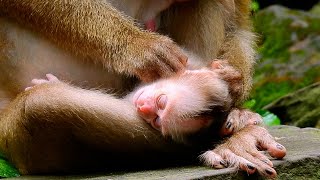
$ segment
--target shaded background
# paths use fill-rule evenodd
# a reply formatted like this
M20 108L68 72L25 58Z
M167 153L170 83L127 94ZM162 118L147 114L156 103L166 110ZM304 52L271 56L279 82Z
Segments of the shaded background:
M257 0L252 2L252 17L255 31L258 36L257 49L257 64L255 69L254 86L250 100L246 102L245 106L259 113L264 117L266 124L271 125L284 124L293 125L301 127L320 127L320 28L320 4L318 0L307 0L303 1L299 0Z
M279 4L285 6L289 8L305 10L308 10L314 6L315 4L319 2L319 0L259 0L255 1L258 2L261 8L261 9L274 4Z

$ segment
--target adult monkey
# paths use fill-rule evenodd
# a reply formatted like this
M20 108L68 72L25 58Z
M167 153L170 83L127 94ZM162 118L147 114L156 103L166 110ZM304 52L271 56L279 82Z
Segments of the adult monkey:
M141 122L137 116L132 117L135 113L133 108L125 102L106 96L101 106L97 106L100 99L88 100L82 98L94 92L83 91L76 96L71 96L72 89L65 91L55 87L52 92L45 86L20 96L2 113L0 134L2 138L0 142L1 149L16 165L23 174L34 173L59 172L68 172L75 169L85 168L81 162L95 161L102 158L102 154L127 151L123 150L133 139L136 144L130 145L132 153L136 155L143 154L142 150L147 150L151 152L178 151L161 138L157 133ZM15 19L22 25L30 28L80 59L92 60L121 74L135 75L146 81L162 76L167 77L173 72L183 68L185 57L178 48L166 37L142 31L109 5L98 0L82 1L52 1L44 2L36 0L1 0L0 5L0 12L3 16ZM251 35L248 31L248 1L203 1L191 1L184 5L173 7L166 12L167 16L163 16L164 25L161 29L168 34L178 42L195 52L204 59L223 58L239 70L243 76L243 87L240 92L234 95L235 104L240 103L248 93L251 83L252 62ZM8 70L2 78L6 77L11 80L0 79L6 83L2 90L1 94L9 94L13 92L12 98L29 80L20 81L18 88L9 83L14 82L22 78L32 78L38 76L31 70L27 71L18 69L13 74L21 72L26 76L11 77L12 68L6 68L14 65L13 60L9 59L1 65L2 70ZM1 40L5 50L12 44L16 51L13 57L6 51L1 55L3 59L14 58L41 59L53 55L41 49L30 57L25 56L30 49L23 51L15 41L9 33L5 31L6 37ZM51 52L60 51L43 42L41 38L29 32L30 38L49 48ZM127 90L128 78L124 78L115 88L121 90ZM266 132L256 127L250 127L247 134L254 132L258 135ZM198 22L182 36L181 27L190 27L189 23ZM67 61L66 65L78 67L85 66L79 62ZM6 20L1 20L3 24L19 29L16 24L11 24ZM94 152L95 158L88 158L81 156L89 152ZM182 21L177 14L183 13L190 17ZM35 63L41 67L53 60L49 58L44 64ZM73 58L62 56L63 62ZM127 113L120 112L119 108L126 109ZM102 121L107 115L108 121ZM110 106L110 101L117 105ZM40 154L39 149L46 153ZM64 95L62 98L55 95ZM109 83L114 86L109 78ZM43 71L48 72L45 67ZM105 109L98 107L109 107Z

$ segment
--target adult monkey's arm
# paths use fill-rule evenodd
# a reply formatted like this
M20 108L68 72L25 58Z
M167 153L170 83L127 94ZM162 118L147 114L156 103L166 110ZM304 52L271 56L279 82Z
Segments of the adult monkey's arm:
M161 153L172 152L177 152L177 146L170 141L166 141L159 132L153 129L138 116L132 104L127 101L115 98L109 95L94 91L86 90L74 87L61 83L40 85L19 95L0 115L0 148L8 159L13 162L22 174L30 174L79 171L97 167L99 168L109 166L113 163L119 164L128 162L138 164L143 161L147 160L156 162L162 158L156 160L150 157L161 157ZM187 152L187 149L180 149L180 152ZM137 162L133 161L134 158Z
M123 74L131 75L135 75L142 79L147 81L168 76L183 69L186 59L179 47L177 46L167 37L152 33L143 31L134 25L133 21L125 17L108 3L98 0L84 0L80 1L76 0L52 1L28 0L0 0L0 15L12 18L24 25L41 34L61 47L77 55L91 59L99 64Z

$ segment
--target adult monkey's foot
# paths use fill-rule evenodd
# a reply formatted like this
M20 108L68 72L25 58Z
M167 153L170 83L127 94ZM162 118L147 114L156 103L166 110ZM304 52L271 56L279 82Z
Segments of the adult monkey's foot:
M255 125L251 125L244 128L238 132L233 135L222 144L218 146L214 149L206 152L199 157L207 165L216 168L232 167L236 167L247 172L248 174L252 174L256 171L262 175L266 177L272 178L276 177L277 173L273 167L273 164L266 155L258 150L267 151L270 156L278 159L282 159L286 154L286 148L282 145L276 142L272 136L268 132L265 128Z

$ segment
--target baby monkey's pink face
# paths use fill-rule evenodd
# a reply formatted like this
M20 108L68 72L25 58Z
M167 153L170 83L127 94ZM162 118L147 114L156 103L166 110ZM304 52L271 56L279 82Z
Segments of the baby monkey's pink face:
M133 97L133 102L140 116L154 128L162 132L163 135L168 136L172 136L173 139L183 141L183 137L188 134L191 134L209 126L213 122L213 118L202 114L217 106L224 107L229 106L231 101L230 98L227 84L223 80L219 79L217 74L213 71L205 68L200 70L187 70L184 73L168 79L158 81L148 85L144 86L138 88Z

